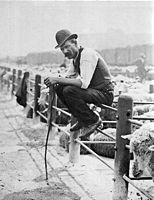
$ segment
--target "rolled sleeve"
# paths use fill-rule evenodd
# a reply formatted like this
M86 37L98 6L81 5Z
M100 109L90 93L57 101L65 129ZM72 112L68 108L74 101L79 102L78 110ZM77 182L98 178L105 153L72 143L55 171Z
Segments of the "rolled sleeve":
M97 63L98 59L98 56L96 52L90 49L86 49L88 50L83 50L83 53L81 54L80 65L80 73L82 85L81 88L87 89L91 81L96 68Z
M81 70L80 75L80 77L82 84L81 88L85 88L84 89L88 88L89 85L93 75L95 69L95 65L94 67L90 62L86 61L82 61L80 69Z

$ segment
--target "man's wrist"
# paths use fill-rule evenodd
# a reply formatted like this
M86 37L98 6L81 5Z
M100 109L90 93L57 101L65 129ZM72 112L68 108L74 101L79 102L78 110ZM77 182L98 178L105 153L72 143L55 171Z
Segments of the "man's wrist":
M55 81L57 84L60 83L60 78L62 77L57 77L56 76Z

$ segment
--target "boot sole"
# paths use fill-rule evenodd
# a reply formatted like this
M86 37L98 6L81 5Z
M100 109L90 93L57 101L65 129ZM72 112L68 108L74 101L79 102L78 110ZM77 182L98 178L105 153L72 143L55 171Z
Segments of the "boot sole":
M100 120L99 123L95 126L97 127L92 128L89 132L84 135L79 136L81 139L86 138L92 134L98 127L99 126L100 126L102 122Z

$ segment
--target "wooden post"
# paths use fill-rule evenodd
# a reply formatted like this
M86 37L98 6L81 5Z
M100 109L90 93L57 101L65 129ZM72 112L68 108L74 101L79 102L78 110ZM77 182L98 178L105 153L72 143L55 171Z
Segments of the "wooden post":
M77 139L79 135L80 131L75 131L70 133L70 137L69 152L69 162L73 164L77 163L79 161L80 153L80 144L74 141L74 139ZM72 115L71 120L71 124L72 126L75 122L76 124L76 117L75 119Z
M37 111L41 110L39 108L38 99L40 96L40 92L41 86L38 84L41 84L41 76L40 75L36 75L35 78L35 82L34 97L34 113L35 117L38 116L38 115Z
M129 144L129 141L122 138L121 135L124 135L131 134L131 123L128 122L128 119L132 117L133 101L131 97L126 95L120 95L119 99L118 100L118 113L117 120L116 139L116 151L115 155L114 172L114 183L113 200L127 200L128 192L128 182L123 179L123 175L129 176L129 172L130 156L129 150L125 146Z
M15 89L16 75L16 69L13 69L13 70L12 74L13 72L12 77L12 85L11 96L15 95L14 94Z
M7 83L7 89L9 92L10 88L10 76ZM7 71L10 72L11 70L12 69L8 68Z
M22 71L23 70L18 70L17 81L18 86L19 85L21 81Z
M149 93L154 93L154 85L150 84L149 87Z
M1 73L3 74L1 78L1 87L2 91L5 85L5 82L3 78L4 74L5 76L6 68L4 67L2 67L3 72Z

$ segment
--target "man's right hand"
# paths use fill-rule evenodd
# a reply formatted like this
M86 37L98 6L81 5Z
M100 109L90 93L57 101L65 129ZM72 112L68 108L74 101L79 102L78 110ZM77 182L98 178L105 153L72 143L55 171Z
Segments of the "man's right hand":
M48 86L46 87L49 87L54 84L58 83L57 77L48 77L44 79L44 83Z

